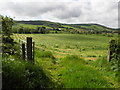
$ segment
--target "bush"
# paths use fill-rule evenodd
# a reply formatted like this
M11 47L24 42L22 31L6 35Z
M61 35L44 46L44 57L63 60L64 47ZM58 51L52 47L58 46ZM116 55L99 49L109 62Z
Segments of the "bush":
M10 55L14 53L13 47L14 45L14 41L11 37L12 33L12 26L14 23L13 19L9 17L6 16L6 17L1 16L2 24L2 48L3 46L2 50L3 54L7 54L6 53Z

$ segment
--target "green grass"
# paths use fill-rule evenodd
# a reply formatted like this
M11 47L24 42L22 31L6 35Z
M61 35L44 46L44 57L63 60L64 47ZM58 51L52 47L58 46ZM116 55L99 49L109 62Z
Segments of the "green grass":
M72 60L74 60L74 62L69 59L66 59L70 61L64 62L65 68L64 66L65 70L62 70L62 75L63 81L65 86L63 87L70 88L97 88L95 87L100 88L110 87L110 85L108 85L107 80L106 80L103 78L101 76L97 71L90 67L85 66L85 64L83 64L78 60L73 58ZM67 62L67 66L66 64Z
M100 35L88 35L72 34L44 34L46 35L38 34L15 34L14 37L16 40L16 41L20 38L26 40L26 37L33 37L33 41L35 41L37 47L39 47L52 52L57 57L63 57L67 55L73 55L71 54L79 55L83 57L89 57L93 56L98 57L104 55L106 55L108 51L107 52L108 48L109 42L110 37L108 37Z
M95 67L95 66L89 63L89 61L85 61L77 56L72 55L74 56L69 56L65 57L63 62L62 63L63 66L62 67L59 73L61 74L61 79L64 84L64 88L112 88L119 87L117 81L113 79L115 78L114 73L115 72L104 70L104 69L99 67ZM98 64L97 62L93 62L91 63ZM108 65L106 64L104 63L104 65ZM102 63L101 65L103 65Z
M3 80L3 83L2 81L3 88L55 88L55 82L54 84L52 80L51 80L49 75L45 73L47 72L43 71L42 67L38 66L39 65L34 65L29 62L20 60L21 59L17 59L12 57L12 59L8 58L7 59L3 59L2 63L2 67L3 73L2 71L3 78L2 76Z
M24 34L15 34L13 36L18 43L18 39L22 39L25 40L27 36L28 37L33 37L33 41L35 41L36 48L35 51L35 64L42 67L44 71L46 71L52 76L50 76L52 80L62 88L118 88L119 86L118 81L117 83L116 71L114 71L111 69L111 65L106 59L109 42L110 37L99 35L89 35L69 34Z
M42 25L37 25L25 24L16 24L18 25L14 25L13 28L18 28L22 27L32 29L37 29L37 27L46 27L47 29L51 29L51 27Z
M63 27L68 28L79 29L79 28L72 27L67 25L62 25Z
M49 57L54 55L50 54L46 54L50 51L42 51L41 49L37 49L36 52L36 57L35 59L37 64L43 67L45 71L48 71L51 75L52 80L60 85L61 88L118 88L119 86L118 82L117 81L116 72L112 71L111 66L111 65L108 61L107 63L106 57L102 57L95 61L90 61L92 60L87 61L80 57L76 55L69 55L61 59L55 58L54 59L51 57ZM44 53L44 57L40 55L42 54L40 53Z

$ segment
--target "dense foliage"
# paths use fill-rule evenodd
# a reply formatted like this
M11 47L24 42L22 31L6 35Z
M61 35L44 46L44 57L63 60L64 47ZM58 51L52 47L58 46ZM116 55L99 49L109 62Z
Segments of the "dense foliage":
M14 47L13 49L14 44L14 40L11 38L12 32L12 26L14 23L13 19L8 17L2 17L2 48L3 54L13 54L14 52Z
M110 43L110 48L112 55L111 54L111 59L117 60L119 60L120 58L119 57L120 51L120 47L118 43L118 40L111 40ZM111 61L112 61L113 60L111 60Z
M116 71L117 75L117 77L120 77L120 47L119 40L111 40L110 43L110 51L111 53L110 58L110 62L112 66L111 69L114 69L112 70ZM118 79L119 80L120 80L120 78ZM120 82L120 81L119 81L119 82Z

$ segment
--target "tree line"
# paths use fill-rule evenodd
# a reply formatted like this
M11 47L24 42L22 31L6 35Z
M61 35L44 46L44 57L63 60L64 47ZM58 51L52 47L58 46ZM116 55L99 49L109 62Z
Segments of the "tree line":
M32 29L26 28L21 26L20 28L13 28L13 33L25 34L38 33L44 34L49 33L49 30L46 29L46 27L37 27L36 29Z

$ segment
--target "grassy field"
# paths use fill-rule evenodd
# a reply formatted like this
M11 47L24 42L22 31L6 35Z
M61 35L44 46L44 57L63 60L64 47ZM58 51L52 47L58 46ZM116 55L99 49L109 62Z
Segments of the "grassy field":
M87 35L71 34L48 34L44 35L40 34L15 34L14 37L15 40L21 39L26 40L26 37L33 37L33 41L35 41L36 45L36 47L42 48L46 50L51 51L53 54L54 52L55 57L59 58L63 57L67 55L79 55L81 57L87 58L91 58L91 59L99 57L103 55L107 55L109 42L110 38L111 37L108 37L100 35Z
M35 51L35 64L40 65L46 71L51 74L51 77L53 81L59 84L63 88L118 88L119 86L118 81L117 83L116 73L110 69L111 67L109 62L107 62L107 57L109 41L110 37L99 35L94 35L66 34L14 34L13 37L15 40L15 41L19 42L19 39L26 40L26 37L33 37L33 42L34 40L36 48Z
M52 28L47 26L41 25L37 25L25 24L16 24L18 25L14 25L13 28L18 28L22 27L32 29L36 29L38 27L46 27L48 29Z

